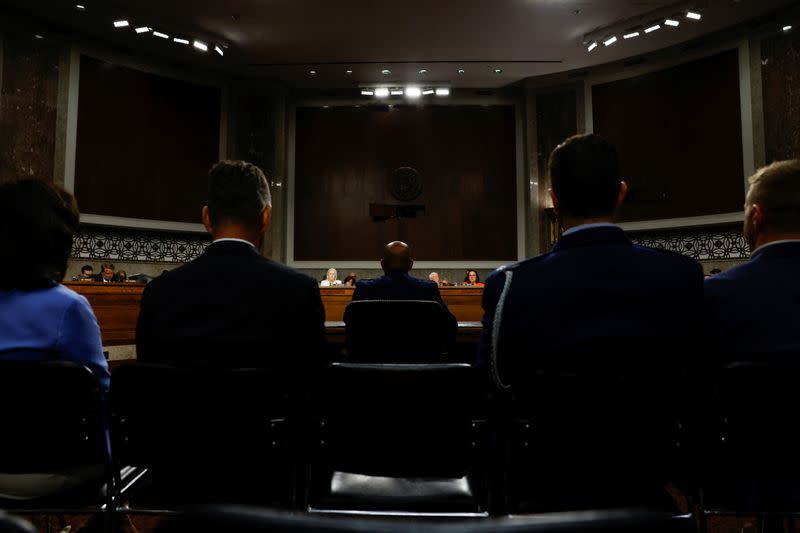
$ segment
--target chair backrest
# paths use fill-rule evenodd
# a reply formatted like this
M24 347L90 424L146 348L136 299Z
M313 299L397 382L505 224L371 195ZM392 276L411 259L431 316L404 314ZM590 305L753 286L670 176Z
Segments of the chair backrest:
M50 472L72 467L107 464L109 460L105 434L101 387L88 368L72 362L19 362L5 361L0 363L0 425L3 429L0 441L0 473Z
M441 362L441 355L446 350L447 326L444 310L438 303L430 301L404 300L361 300L350 303L345 310L344 317L346 336L346 345L349 362L376 363L434 363Z
M115 460L121 464L175 469L184 466L203 464L218 470L229 464L231 468L261 465L287 449L289 434L286 422L290 417L290 385L281 375L269 370L241 369L182 368L144 364L128 364L115 369L111 379L112 442Z
M320 418L321 431L319 441L330 465L337 470L366 474L405 477L447 475L464 475L472 447L471 433L480 391L473 368L464 364L407 365L334 363L327 368L314 407Z
M36 528L28 522L16 517L8 515L4 512L0 511L0 533L37 533Z

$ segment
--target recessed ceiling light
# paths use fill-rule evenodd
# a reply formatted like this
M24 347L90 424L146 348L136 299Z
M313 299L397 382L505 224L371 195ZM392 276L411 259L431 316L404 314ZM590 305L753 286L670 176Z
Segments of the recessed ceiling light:
M449 96L450 94L450 89L448 88L437 88L435 91L436 96Z
M43 35L39 34L35 34L35 38L39 40L40 40L44 39Z
M418 87L408 87L406 90L406 96L410 98L419 98L422 94L422 90Z
M384 75L390 75L391 73L391 71L387 69L385 69L380 72Z
M172 40L175 42L175 43L187 45L189 44L189 40L181 38L177 38L177 37Z
M208 50L208 45L202 41L196 40L194 41L193 42L193 47L198 50L205 52L209 51Z
M591 52L598 47L598 46L597 42L592 42L592 43L588 45L587 50L589 52Z
M782 28L782 31L787 32L791 31L793 27L792 25L787 25Z
M625 39L629 39L634 38L640 36L640 32L638 31L635 31L624 34L623 37Z
M664 22L664 24L668 26L675 27L679 26L680 22L674 19L667 18Z
M160 38L164 39L168 39L169 37L170 36L166 34L158 31L153 31L153 35Z
M381 88L376 88L374 92L376 97L380 98L384 98L389 96L389 89L384 87L379 87Z
M612 36L604 41L603 43L606 47L611 45L615 43L619 39L615 36Z
M662 27L658 24L656 24L645 28L644 32L647 34L648 34L655 31L660 29Z
M372 96L374 95L374 91L370 90L361 90L361 95L364 96Z
M499 74L503 72L502 69L498 68L496 68L495 70L494 68L494 73L497 74Z
M80 11L84 11L86 9L85 5L81 4L76 4L76 9Z
M224 56L224 52L222 48L219 47L221 46L215 46L214 49L220 56Z
M690 11L686 13L686 18L694 20L700 20L703 16L699 13Z
M426 69L421 69L417 72L420 74L427 74L428 72L428 70Z
M313 75L312 76L317 74L317 71L315 70L309 70L309 75Z
M348 69L347 71L346 69L346 74L348 75L352 75L353 73L353 71Z
M430 95L435 93L434 89L424 89L422 92L423 95Z
M129 21L125 20L118 20L113 23L113 24L115 28L119 28L128 27L129 25Z
M389 93L393 96L402 96L404 93L403 89L392 89Z
M458 69L457 73L461 75L465 73L465 70L463 69Z
M139 27L135 28L135 32L138 34L145 33L151 31L151 28L150 28L146 26L141 26L143 27Z

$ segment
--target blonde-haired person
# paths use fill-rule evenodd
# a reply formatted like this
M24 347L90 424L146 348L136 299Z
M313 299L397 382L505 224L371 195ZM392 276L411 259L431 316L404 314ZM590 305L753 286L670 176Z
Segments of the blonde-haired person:
M743 234L751 253L750 261L705 280L705 297L711 320L712 344L718 351L739 358L743 355L761 358L780 353L797 353L800 349L800 332L797 328L797 318L800 314L800 221L800 159L775 162L757 171L749 180L750 184L745 203Z
M336 268L329 268L326 274L326 278L320 282L320 287L326 287L341 286L343 281L337 279L338 274Z

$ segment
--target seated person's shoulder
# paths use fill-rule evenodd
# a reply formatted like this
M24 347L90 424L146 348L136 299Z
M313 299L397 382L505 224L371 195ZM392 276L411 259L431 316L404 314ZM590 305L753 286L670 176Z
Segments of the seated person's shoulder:
M634 245L634 249L639 256L651 259L656 268L660 268L666 271L682 271L691 273L691 275L703 275L702 267L698 261L681 253L669 250L652 248L638 245Z

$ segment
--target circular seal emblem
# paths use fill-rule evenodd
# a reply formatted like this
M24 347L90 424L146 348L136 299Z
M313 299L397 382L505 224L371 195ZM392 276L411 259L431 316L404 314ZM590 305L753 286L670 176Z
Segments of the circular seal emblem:
M393 197L400 201L411 201L417 198L422 193L422 184L420 174L416 169L409 167L400 167L391 172L390 178L390 191Z

